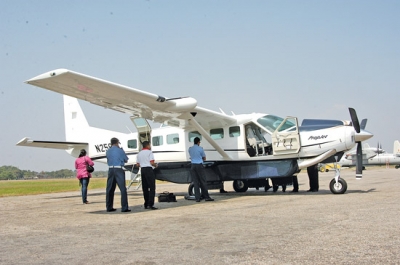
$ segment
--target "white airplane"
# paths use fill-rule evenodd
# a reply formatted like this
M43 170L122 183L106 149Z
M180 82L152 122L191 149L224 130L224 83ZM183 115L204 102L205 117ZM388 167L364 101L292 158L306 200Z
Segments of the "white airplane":
M178 183L190 183L190 160L187 149L192 146L194 137L199 137L207 157L206 169L207 181L211 188L220 188L223 181L233 181L234 190L242 193L250 187L269 187L268 178L277 178L291 182L293 177L305 168L316 169L316 165L321 162L334 161L335 156L341 156L357 144L360 154L362 153L361 142L371 138L373 134L361 129L355 110L349 107L352 121L326 120L315 120L305 119L300 127L296 117L282 118L274 115L258 113L235 115L229 115L199 107L196 100L190 97L182 97L168 98L82 74L64 69L58 69L39 75L25 82L71 97L64 97L66 142L37 141L25 138L18 142L17 146L28 146L63 149L76 158L81 148L85 148L93 160L106 163L105 151L110 147L109 140L113 137L119 138L131 164L126 165L126 170L132 170L137 154L141 149L141 141L150 140L155 158L159 165L155 171L157 179ZM107 108L132 115L131 119L138 131L127 134L91 127L88 123L76 98ZM347 188L346 182L337 174L330 184L330 191L335 194L344 193ZM146 120L164 124L160 128L152 129ZM356 174L357 179L362 177L362 161L358 159L359 163ZM189 185L189 195L193 192L193 185ZM318 174L318 170L309 171Z
M367 144L363 147L363 151L366 145L370 151L363 154L363 166L376 165L384 165L388 166L394 164L396 169L400 168L400 141L396 140L393 147L393 153L388 153L379 146L375 148L376 147L371 147ZM356 165L355 156L351 153L346 153L338 163L342 166L352 167Z

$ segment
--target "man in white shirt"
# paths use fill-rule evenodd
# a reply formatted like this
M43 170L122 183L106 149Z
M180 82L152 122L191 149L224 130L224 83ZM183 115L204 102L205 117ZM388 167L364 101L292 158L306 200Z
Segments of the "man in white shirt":
M143 149L137 154L137 166L141 168L142 188L144 200L144 208L154 210L159 209L154 206L155 190L156 186L155 181L155 175L153 171L153 167L157 167L158 166L155 162L153 154L151 150L150 144L147 140L142 143Z

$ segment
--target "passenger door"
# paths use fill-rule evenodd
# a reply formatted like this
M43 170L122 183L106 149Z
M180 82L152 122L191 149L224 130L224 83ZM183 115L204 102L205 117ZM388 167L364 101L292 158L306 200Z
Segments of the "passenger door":
M150 143L151 135L151 128L147 120L141 117L137 117L131 116L130 118L137 130L140 143L139 148L139 150L142 150L142 143L145 141L149 141Z
M286 117L273 133L271 137L272 141L273 155L278 155L295 154L299 152L301 144L300 143L300 138L298 128L298 121L296 117Z

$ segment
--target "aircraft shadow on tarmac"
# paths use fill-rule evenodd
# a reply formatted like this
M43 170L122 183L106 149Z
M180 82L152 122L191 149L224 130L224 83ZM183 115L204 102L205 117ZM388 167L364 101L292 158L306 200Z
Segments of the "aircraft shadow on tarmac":
M290 189L283 193L281 189L275 192L271 190L266 191L262 190L251 189L244 193L240 193L232 191L225 193L221 193L211 190L209 191L212 198L214 198L215 202L228 200L232 198L251 196L263 197L268 196L327 196L325 195L334 196L345 196L349 193L359 194L366 193L375 192L377 189L361 190L347 190L345 194L337 194L339 195L332 194L330 190L320 190L317 192L308 192L304 190L294 193ZM185 199L189 196L187 192L174 192L174 194L177 198L177 202L158 202L157 197L162 192L157 192L155 200L156 204L155 206L159 208L158 211L171 208L191 206L198 204L192 199ZM96 197L100 196L104 197L104 201L98 199L96 200L92 200L90 204L105 204L106 191L98 192L89 192L89 197ZM135 203L129 207L132 211L128 213L146 212L151 211L144 208L142 203L138 204ZM143 195L141 190L137 190L133 191L128 191L128 198L140 199ZM87 213L96 214L128 214L126 213L121 213L120 208L119 208L114 212L107 212L106 210L92 211ZM80 198L79 190L76 195L60 196L55 196L47 199L57 199ZM118 196L120 192L116 190L114 194ZM117 207L121 207L117 198ZM202 201L199 203L215 203L213 202L208 202Z
M230 192L221 194L221 193L210 190L210 194L212 198L214 198L216 202L228 200L235 197L254 196L260 197L265 196L326 196L346 196L347 193L351 193L358 194L374 192L376 191L376 189L362 190L347 190L345 194L341 194L337 195L332 194L330 190L320 190L317 192L309 192L301 190L296 193L292 193L290 189L285 192L280 191L274 192L270 190L266 192L265 191L255 190L250 190L245 193ZM157 192L155 200L155 205L159 209L155 211L161 211L165 209L190 206L198 204L193 200L189 199L189 200L184 198L188 196L187 192L174 192L174 196L175 194L178 202L158 202L157 197L161 192ZM144 208L142 203L138 204L130 205L131 212L127 213L122 213L120 208L113 212L106 212L106 210L92 211L87 213L94 214L131 214L145 212L151 212L153 211ZM138 199L142 198L142 191L135 191L133 192L128 192L128 199L133 197L139 197ZM105 191L100 193L95 193L89 195L91 196L105 196ZM211 204L214 202L209 202L201 201L200 204L207 203ZM70 198L73 197L81 197L79 196L65 196ZM120 207L118 199L117 201L117 205L114 206ZM118 195L119 191L115 193ZM100 203L99 201L94 203Z

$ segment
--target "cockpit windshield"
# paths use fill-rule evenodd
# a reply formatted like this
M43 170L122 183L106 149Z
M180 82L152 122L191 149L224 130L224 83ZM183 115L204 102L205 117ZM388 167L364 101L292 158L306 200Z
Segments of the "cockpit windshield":
M277 129L284 119L280 117L272 115L267 115L258 119L257 122L261 125L268 131L271 133L275 131ZM292 122L292 120L288 119L290 120L286 120L285 124L280 128L280 131L284 131L288 129L291 130L292 128L296 128L296 124Z

